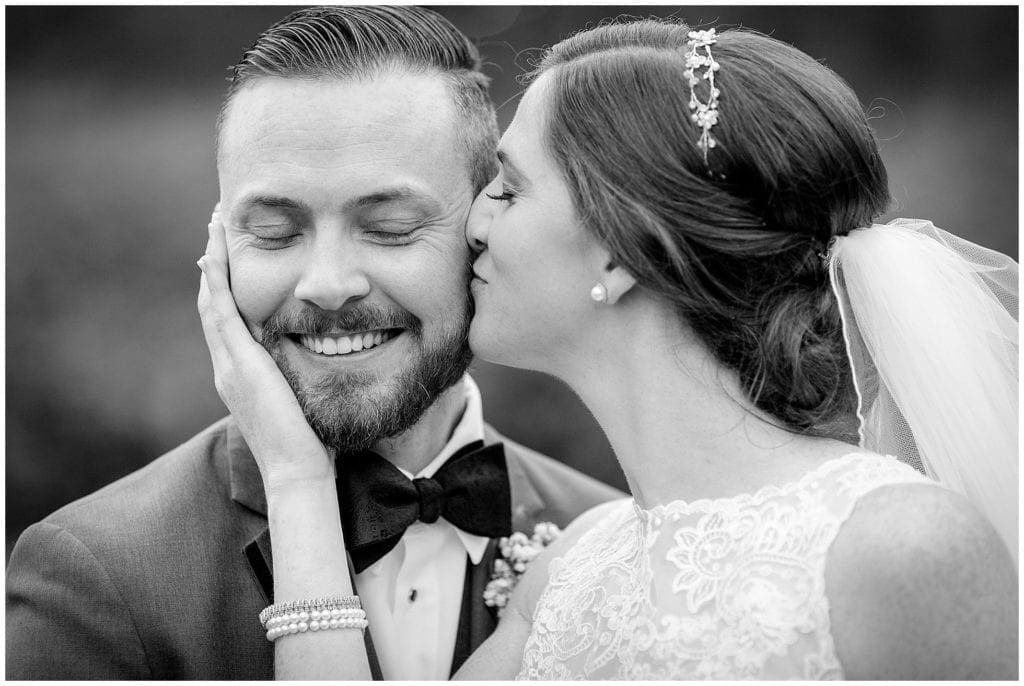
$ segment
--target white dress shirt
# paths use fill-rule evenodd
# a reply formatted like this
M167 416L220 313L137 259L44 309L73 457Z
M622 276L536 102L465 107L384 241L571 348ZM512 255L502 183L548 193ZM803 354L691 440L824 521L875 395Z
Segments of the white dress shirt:
M377 562L354 577L356 590L362 601L383 678L387 680L445 680L449 679L461 607L467 557L478 564L490 539L461 531L442 517L430 524L418 521L409 526L399 543ZM474 382L467 374L462 381L466 402L465 410L450 439L435 459L415 475L399 468L408 479L432 477L453 454L469 443L484 439L484 430L480 391Z

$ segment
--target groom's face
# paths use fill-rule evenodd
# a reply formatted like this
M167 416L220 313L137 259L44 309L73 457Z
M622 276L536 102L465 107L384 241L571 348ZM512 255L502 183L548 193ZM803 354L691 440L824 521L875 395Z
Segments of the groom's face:
M457 140L454 104L440 76L397 73L368 81L261 78L235 94L222 127L218 157L222 216L226 229L232 290L241 314L255 338L269 350L291 384L311 425L326 444L344 450L357 450L410 427L445 388L459 380L470 359L467 336L472 304L468 296L469 257L463 229L474 196L466 156Z

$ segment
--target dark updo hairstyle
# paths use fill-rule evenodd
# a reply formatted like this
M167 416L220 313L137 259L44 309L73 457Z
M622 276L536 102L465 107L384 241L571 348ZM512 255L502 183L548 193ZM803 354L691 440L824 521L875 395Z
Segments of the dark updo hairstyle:
M752 402L794 431L856 442L855 394L837 305L821 255L832 238L871 223L889 204L887 179L875 139L855 94L834 72L789 45L750 30L726 30L710 48L721 69L715 73L719 118L710 133L717 142L705 158L697 143L701 130L690 118L690 87L685 73L689 26L671 21L641 20L600 26L560 42L546 52L534 75L547 73L546 142L569 185L580 217L642 286L671 302L693 331L722 364L735 371ZM700 101L708 101L707 80L695 86Z

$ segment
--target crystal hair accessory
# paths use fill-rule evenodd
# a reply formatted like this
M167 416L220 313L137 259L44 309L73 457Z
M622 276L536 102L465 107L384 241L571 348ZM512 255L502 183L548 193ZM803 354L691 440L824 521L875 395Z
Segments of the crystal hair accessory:
M710 46L717 42L716 29L689 31L688 38L689 51L686 56L686 74L691 90L689 107L692 111L691 118L703 132L696 143L703 153L706 165L708 150L716 146L716 141L710 134L711 128L718 122L718 97L720 92L715 85L714 76L721 66L713 58ZM709 91L706 103L702 101L696 95L695 87L702 78L708 81ZM699 79L696 71L702 68L707 68Z

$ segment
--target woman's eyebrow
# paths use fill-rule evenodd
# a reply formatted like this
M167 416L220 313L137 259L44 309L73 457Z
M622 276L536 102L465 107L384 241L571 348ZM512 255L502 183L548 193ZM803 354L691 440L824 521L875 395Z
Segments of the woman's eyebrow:
M503 149L499 149L498 154L498 161L502 163L502 166L509 171L521 175L519 173L519 169L512 160L512 158Z
M526 178L514 163L509 155L506 151L499 149L496 154L499 161L508 173L520 179L525 179Z

